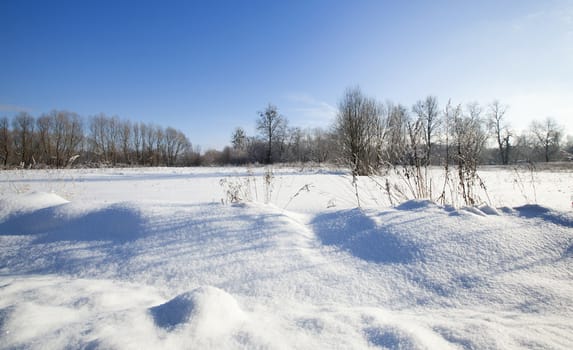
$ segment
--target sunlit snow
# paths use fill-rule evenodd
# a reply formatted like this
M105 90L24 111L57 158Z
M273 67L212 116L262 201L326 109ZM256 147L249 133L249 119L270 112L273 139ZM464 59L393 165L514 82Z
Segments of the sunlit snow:
M569 171L518 172L508 169L486 168L480 173L488 188L482 203L474 207L440 205L428 200L411 200L390 204L387 194L369 177L357 180L361 207L357 208L356 194L350 177L343 171L329 169L274 168L271 181L264 181L265 168L160 168L156 169L108 169L0 171L0 348L46 349L79 348L92 349L224 348L312 349L327 348L360 349L569 349L573 347L573 244L573 173ZM229 203L225 185L239 183L242 203Z

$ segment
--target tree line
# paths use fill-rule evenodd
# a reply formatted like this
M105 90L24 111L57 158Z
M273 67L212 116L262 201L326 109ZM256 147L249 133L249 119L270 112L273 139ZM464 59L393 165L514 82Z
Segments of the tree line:
M26 112L20 112L11 118L5 117L0 118L0 161L3 166L40 167L44 166L60 168L74 165L91 166L117 166L122 165L137 166L186 166L199 164L199 153L194 150L190 141L184 133L172 127L165 128L157 125L140 122L136 122L102 114L84 118L74 112L55 110L35 117Z
M231 145L226 147L222 151L210 150L204 154L209 159L204 159L204 163L227 164L239 165L244 164L305 163L311 162L316 163L334 162L335 157L335 142L331 132L322 128L312 128L304 129L295 126L291 127L286 117L279 113L278 108L270 103L263 111L258 112L258 117L255 122L258 135L248 136L243 127L236 127L231 136Z
M403 179L404 188L388 182L378 184L386 193L390 200L402 198L430 198L444 204L462 203L466 205L474 205L483 200L479 194L487 189L477 171L478 165L483 163L508 165L511 161L531 162L541 160L548 162L568 153L561 149L562 129L552 118L547 118L542 122L534 121L528 130L518 135L506 120L507 107L496 100L484 107L475 102L464 105L449 102L441 109L435 96L430 96L418 101L410 108L390 102L384 104L363 94L359 87L347 89L339 103L338 112L333 127L333 131L339 153L339 161L351 170L359 207L360 205L357 187L357 176L366 176L393 171ZM443 181L439 184L434 182L429 172L429 165L440 165L443 169ZM493 147L487 148L489 139Z
M435 96L428 96L409 107L389 101L383 103L363 93L358 86L346 90L338 103L338 111L331 125L324 127L304 129L289 125L289 120L272 104L268 104L254 119L257 134L250 137L242 126L235 127L229 145L220 150L211 149L201 154L200 149L194 148L184 133L174 128L127 120L102 114L85 118L69 111L55 110L35 117L23 111L10 118L0 117L0 164L6 167L20 166L24 167L115 166L173 166L228 165L287 163L337 163L349 167L354 175L367 175L392 166L412 166L417 170L431 165L466 164L470 170L479 164L506 164L571 159L573 151L572 142L565 144L562 127L552 118L533 122L526 131L519 133L508 122L506 113L509 107L496 100L484 107L477 103L455 104L449 101L442 107Z
M475 102L464 105L449 102L441 109L435 96L430 96L416 102L411 108L390 102L383 104L363 94L359 87L348 89L340 102L334 128L342 158L356 174L365 175L385 165L411 165L424 166L463 163L484 164L508 164L518 162L530 162L558 160L571 155L562 146L571 150L571 145L563 145L563 128L550 116L542 121L534 121L527 130L519 134L511 126L506 117L508 107L496 100L486 106L482 106Z
M477 103L455 104L449 101L442 108L435 96L428 96L409 107L388 101L384 103L364 94L358 86L346 90L338 105L338 111L334 121L327 129L317 128L304 130L297 127L290 127L287 118L278 112L278 108L271 104L259 113L255 123L258 135L248 137L242 127L237 127L232 134L230 146L221 151L211 150L211 161L220 164L241 164L257 162L265 164L287 162L337 162L349 167L356 175L368 175L386 166L407 165L427 166L459 163L490 164L503 164L560 160L569 158L573 149L572 143L564 144L563 128L552 118L547 118L542 121L534 121L526 131L519 133L509 123L506 113L509 107L496 100L484 107Z

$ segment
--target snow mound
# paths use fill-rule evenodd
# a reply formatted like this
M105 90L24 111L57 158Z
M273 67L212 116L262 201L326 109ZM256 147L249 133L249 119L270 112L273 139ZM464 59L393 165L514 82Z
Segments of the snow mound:
M17 197L20 197L16 200L21 208L24 208L30 210L35 210L65 204L70 202L65 199L54 193L44 192L32 192Z
M409 200L402 203L395 208L398 210L420 210L433 207L439 207L435 203L429 200L421 200L417 199L415 200Z
M500 212L495 208L489 205L485 205L485 204L478 207L480 211L487 215L492 215L499 216L500 214Z
M0 223L0 235L30 235L35 236L38 243L46 243L62 241L109 241L122 242L139 238L145 230L144 227L145 219L138 208L127 203L118 203L110 206L84 212L70 204L61 206L53 206L29 212L17 212Z
M354 191L347 176L311 175L286 170L276 173L272 204L220 205L220 176L231 176L237 171L168 169L123 170L126 175L116 176L116 170L83 170L74 174L74 202L60 205L53 194L14 195L14 202L3 195L0 204L0 349L329 349L333 348L356 349L386 348L399 349L573 349L573 278L573 218L568 199L563 213L540 205L518 207L520 200L496 201L497 209L480 205L471 210L444 206L427 201L408 201L395 208L371 205L364 194L365 209L355 209ZM59 173L31 172L25 183L32 191L46 189L51 182L64 186ZM309 182L316 184L311 191L290 202L293 193ZM557 184L560 191L568 191L569 177L561 181L543 181L543 188ZM254 175L263 176L264 168L254 168ZM372 193L372 203L381 198L379 192ZM326 201L336 202L336 207L324 208ZM564 196L556 195L554 204Z
M29 212L51 207L53 207L69 203L69 201L54 193L48 192L29 192L31 193L11 195L3 199L0 199L0 218L5 216L10 213L19 212Z
M329 213L318 216L311 222L318 237L322 244L336 246L347 251L356 257L370 262L381 263L397 263L406 264L416 260L420 252L419 246L402 235L396 234L391 230L380 227L370 214L359 209L349 210Z
M489 216L499 216L500 212L495 208L488 205L482 205L478 206L464 206L458 209L453 209L449 211L451 216L463 215L467 215L467 214L484 217Z
M551 271L553 279L566 281L573 247L568 214L544 209L537 206L516 209L516 214L489 215L477 208L471 212L466 209L461 209L451 213L444 208L423 203L424 209L412 202L406 207L417 208L412 210L393 209L380 211L375 209L330 212L316 216L311 224L318 240L324 245L333 247L359 266L366 266L382 275L393 276L392 293L400 289L403 294L401 300L416 305L457 305L467 303L477 305L497 305L500 295L504 296L504 308L516 312L558 312L560 304L569 300L565 287L553 288L540 284L537 279ZM390 344L389 337L382 336L380 341L370 341L374 343ZM537 220L533 226L531 220Z
M532 218L540 219L543 221L557 225L573 228L573 216L569 213L563 212L559 212L546 207L539 205L535 205L529 204L527 205L521 206L514 208L518 215L522 217L527 218L534 219Z
M221 289L210 286L205 286L179 295L165 303L149 309L155 323L159 327L171 331L178 329L185 326L190 326L199 337L215 337L230 333L234 329L238 327L245 318L244 314L235 298Z
M455 211L450 214L451 215L459 215L462 213L472 214L478 216L482 216L482 217L486 216L486 212L485 214L480 208L473 206L465 206L461 208L460 207L459 211Z

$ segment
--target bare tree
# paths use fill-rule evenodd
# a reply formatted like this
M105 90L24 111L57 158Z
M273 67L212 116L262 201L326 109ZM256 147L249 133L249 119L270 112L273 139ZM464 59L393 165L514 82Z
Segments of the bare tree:
M33 154L34 130L35 119L29 114L25 112L19 112L13 120L13 126L15 151L18 157L18 160L22 165L36 163Z
M405 129L406 133L403 156L405 161L402 170L404 178L412 195L416 198L431 198L432 193L432 189L429 182L428 169L428 165L426 155L427 148L424 148L424 120L418 116L416 117L407 116L405 120Z
M145 139L144 134L143 128L144 129L143 123L134 123L132 127L133 143L133 151L135 154L135 159L138 164L143 164L143 152Z
M231 136L231 140L232 148L225 148L224 152L225 156L228 159L227 164L246 164L249 160L249 156L248 152L249 148L249 140L246 133L242 127L236 127Z
M142 141L141 143L142 147L141 165L153 165L153 155L154 135L152 126L148 125L144 123L140 123L140 130Z
M168 127L165 131L164 135L165 139L166 161L166 165L171 166L176 165L181 154L186 148L190 147L190 143L186 136L180 131L170 127Z
M186 136L179 130L140 123L132 123L116 116L109 117L102 113L89 118L88 133L84 133L83 118L72 112L55 110L41 115L37 120L26 113L20 113L11 119L12 131L7 117L0 118L0 164L5 166L15 163L23 165L39 164L58 167L69 166L86 150L84 162L93 162L115 166L119 163L157 165L198 164L199 154L192 147Z
M54 163L56 167L61 167L63 164L66 152L66 135L70 127L70 122L69 118L68 113L65 112L53 111L51 115L53 120L53 135L54 155Z
M425 144L424 165L429 165L431 161L432 147L433 138L436 130L439 126L440 122L439 117L439 108L436 96L427 96L425 100L418 101L412 108L413 111L421 122L423 130L423 135Z
M562 128L552 117L548 117L542 122L536 121L532 122L530 129L535 141L535 148L542 152L545 162L548 162L558 153L562 136Z
M379 165L380 157L379 151L383 132L383 128L380 121L381 108L375 99L364 96L359 87L347 89L342 99L339 103L339 108L335 126L336 132L341 153L342 161L349 166L354 176L361 175L369 175L376 171Z
M0 120L0 158L4 167L8 165L10 157L12 150L12 138L11 132L9 126L9 121L7 117L2 117Z
M121 147L121 121L117 116L109 117L104 114L100 114L91 118L89 127L90 133L90 140L92 152L97 156L99 162L108 163L112 165L116 165Z
M67 165L72 161L72 157L77 157L82 149L82 145L84 138L84 130L82 118L78 114L70 112L65 137L65 150L66 150L65 154Z
M572 152L573 154L573 135L567 135L566 145L564 147L566 151L567 152L571 154ZM569 159L572 160L573 160L573 159Z
M409 118L407 108L399 104L395 105L389 102L386 104L387 114L386 122L387 136L387 148L386 146L387 159L390 164L395 165L403 162L405 157L406 151L407 138L408 134L407 129Z
M128 164L132 164L132 155L134 139L133 134L134 129L132 123L128 120L120 121L119 126L119 144L121 149L122 157L122 162Z
M325 162L331 158L335 144L334 136L333 135L320 128L316 128L312 130L311 146L309 147L311 156L311 160L316 162L321 163Z
M476 192L476 185L483 185L477 173L477 168L481 154L488 136L483 128L484 124L481 119L482 108L476 103L467 104L466 114L461 114L459 107L452 116L452 127L450 128L454 150L452 155L457 167L459 192L462 196L466 205L475 205L478 199Z
M154 152L155 164L159 166L162 159L163 158L165 158L166 149L165 138L165 132L163 128L159 126L155 126L154 128L156 134Z
M461 109L461 105L453 106L450 98L443 112L443 140L445 152L444 171L444 180L441 194L438 199L443 204L447 203L447 187L451 184L450 163L450 154L452 153L450 150L450 144L454 134L454 130L453 126L455 121L459 118L462 112Z
M93 154L98 162L107 162L107 155L108 153L106 147L107 147L106 138L107 126L106 126L108 117L102 113L101 114L90 117L89 124L89 138L90 150Z
M64 111L59 111L55 110L49 113L41 115L36 122L36 141L38 144L40 158L39 161L45 164L60 167L65 166L73 155L77 154L80 143L83 138L83 130L80 117L75 113Z
M276 106L269 104L265 110L259 113L259 117L257 120L256 127L266 141L266 155L265 162L270 165L273 161L273 145L281 141L286 131L287 121L278 111Z
M505 115L507 110L507 106L502 106L498 100L494 100L489 106L487 115L488 127L490 131L497 143L499 153L499 157L502 164L505 165L509 164L510 146L511 148L510 140L513 136L508 123L506 122Z
M302 162L306 161L306 154L303 143L304 139L304 134L303 130L299 127L290 127L288 131L289 138L287 147L289 151L289 155L287 157L287 161Z
M38 161L42 162L48 165L52 163L53 153L52 139L53 127L54 129L53 123L54 121L51 114L43 114L36 120L37 140L39 148L39 157Z
M512 157L519 162L531 162L535 161L535 143L534 137L531 132L523 132L525 133L515 135L513 144L512 149Z
M52 137L54 154L54 165L57 167L62 167L67 161L66 157L69 153L68 147L70 146L68 142L68 136L71 132L72 126L71 113L64 111L53 111L50 115L53 121Z
M109 118L107 122L107 127L106 140L109 157L108 158L111 162L114 167L119 159L119 155L121 148L121 122L118 116L114 116Z
M237 127L234 131L232 135L232 139L231 141L234 149L238 151L243 151L246 149L247 145L247 137L245 132L243 128L239 127Z

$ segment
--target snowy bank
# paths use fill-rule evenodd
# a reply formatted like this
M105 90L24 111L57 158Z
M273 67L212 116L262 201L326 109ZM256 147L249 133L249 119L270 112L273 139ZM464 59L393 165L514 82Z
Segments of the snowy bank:
M394 208L372 206L362 209L341 206L344 201L337 197L338 206L326 208L326 202L334 195L312 189L284 205L253 203L225 206L211 193L188 193L185 185L221 194L215 178L158 180L153 172L146 181L144 172L136 180L122 179L90 183L78 194L66 198L48 193L15 194L2 199L3 214L0 220L0 348L59 349L63 348L118 349L195 348L296 348L485 349L570 349L573 345L573 214L537 204L495 208L487 205L456 209L424 201L408 201ZM321 179L326 187L338 187L340 178L325 174L296 175L296 180L285 177L283 189L274 188L288 202L293 192L284 190L292 180L292 188Z

